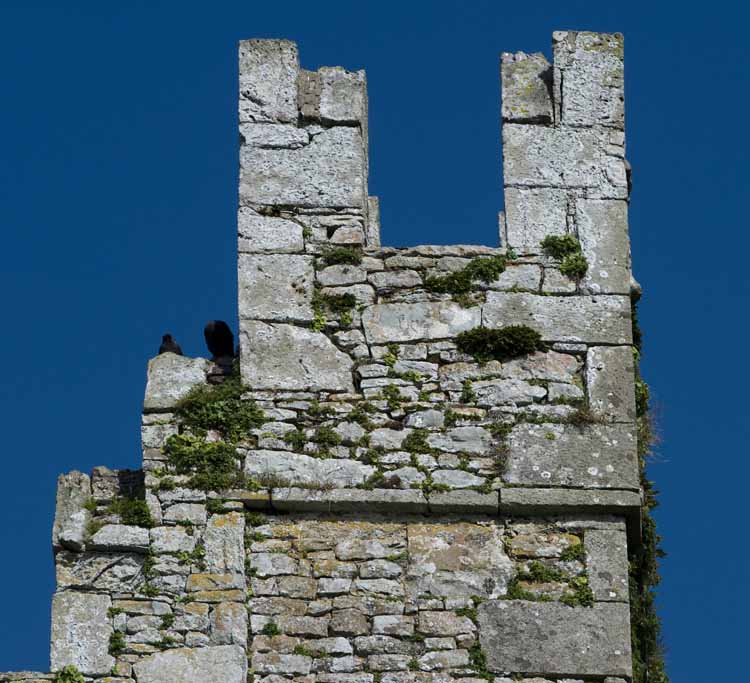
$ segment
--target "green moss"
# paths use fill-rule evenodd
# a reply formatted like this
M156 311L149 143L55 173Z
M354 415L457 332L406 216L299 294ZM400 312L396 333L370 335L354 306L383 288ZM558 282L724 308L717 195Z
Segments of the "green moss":
M324 294L316 287L313 294L312 303L314 314L325 319L325 311L329 312L338 318L345 325L351 324L352 320L351 310L356 306L356 299L354 295L350 293L338 294Z
M381 392L383 397L386 401L390 410L396 410L401 406L403 399L397 385L386 385Z
M480 361L498 360L503 361L531 353L543 347L540 334L526 325L513 325L498 329L479 327L461 333L455 338L458 349Z
M473 389L473 386L471 381L467 379L463 382L462 386L462 390L460 398L461 402L465 404L470 404L476 402L477 398L476 394Z
M575 543L564 549L560 556L560 560L565 562L570 561L579 561L584 562L586 555L583 543Z
M540 583L567 582L567 576L559 570L548 566L538 561L532 561L529 565L527 571L519 571L517 575L518 580L529 582Z
M209 513L214 514L220 514L225 511L226 499L218 497L220 498L209 498L206 502L206 508Z
M557 260L561 260L570 255L580 253L581 249L579 240L574 236L570 234L566 234L561 236L553 235L546 236L541 242L541 246L544 253L548 256Z
M67 665L57 672L55 679L55 683L85 683L84 677L75 665Z
M299 644L293 648L293 654L301 656L314 657L314 653L308 648L305 645Z
M111 635L109 641L109 653L113 656L117 656L121 654L125 650L126 644L122 632L118 631L114 631Z
M419 669L419 663L417 659L416 658L412 658L408 661L407 666L408 670L413 671L418 671Z
M567 255L562 261L560 267L560 272L564 275L574 280L579 280L584 277L588 269L588 262L582 253Z
M309 407L307 410L307 414L312 417L317 418L325 418L334 415L335 413L334 409L330 406L321 406L318 400L316 399L311 402Z
M411 453L432 453L433 449L427 441L428 431L425 429L413 429L404 439L401 446L402 449Z
M162 621L161 628L166 630L171 628L174 624L175 620L175 614L167 614L162 616Z
M281 630L275 622L270 621L265 624L261 630L262 634L269 637L273 637L281 634Z
M146 500L135 498L116 497L111 503L108 508L109 513L118 515L122 524L138 526L145 528L150 528L154 526L154 521L151 516Z
M468 652L470 665L475 671L478 676L488 681L494 680L494 675L488 671L487 666L486 656L482 649L479 641L477 641L472 645L470 646Z
M221 490L229 488L238 481L238 473L236 450L234 446L223 441L209 442L202 437L189 434L171 435L165 445L164 450L169 462L178 474L193 474L188 484L194 488L205 490Z
M321 257L323 262L326 266L343 264L354 265L359 265L362 261L362 252L361 248L355 247L346 247L341 246L337 247L327 247L324 251Z
M284 434L283 440L288 444L296 451L302 451L307 440L307 438L304 431L298 428Z
M569 585L575 591L571 594L565 594L560 597L560 602L572 607L592 607L594 604L594 595L589 585L587 576L578 576L570 580Z
M355 406L353 410L347 415L347 419L358 424L369 431L374 426L368 417L377 411L376 407L366 401L360 401Z
M426 291L456 295L465 295L474 290L476 282L480 281L488 284L495 280L506 268L506 257L502 255L488 257L478 257L474 259L461 270L442 276L433 276L426 278L424 286Z
M255 527L265 525L267 521L266 517L262 513L251 511L245 513L245 519L248 526Z
M260 426L266 420L263 411L252 401L243 401L240 397L246 391L237 375L232 375L219 385L197 385L177 405L175 411L181 422L182 426L194 434L202 436L209 430L216 430L226 439L232 442L237 442L248 436L250 431Z
M384 355L382 359L383 361L388 367L393 368L393 367L397 361L399 354L399 347L396 343L391 343L387 345L387 351Z

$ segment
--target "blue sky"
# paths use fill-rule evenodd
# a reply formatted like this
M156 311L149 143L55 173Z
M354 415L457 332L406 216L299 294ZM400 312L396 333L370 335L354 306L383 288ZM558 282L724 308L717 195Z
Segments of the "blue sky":
M663 444L651 472L662 492L658 519L667 550L660 601L670 674L682 683L732 679L746 647L749 575L744 518L748 475L748 364L739 353L749 330L747 256L750 249L746 199L748 144L748 11L737 3L629 2L268 2L12 2L0 0L1 129L0 193L3 386L0 396L4 463L0 479L3 609L0 618L0 670L47 669L49 602L53 581L50 535L57 473L103 464L119 468L139 466L139 414L147 364L164 331L172 331L189 355L203 354L201 327L208 318L236 319L235 236L237 145L235 114L236 40L249 37L287 37L299 42L303 66L340 65L367 69L370 101L371 192L381 197L384 244L496 243L496 214L501 207L498 52L520 50L549 52L553 29L616 31L625 33L628 154L635 172L630 218L635 273L645 289L640 313L645 334L643 369L657 402Z

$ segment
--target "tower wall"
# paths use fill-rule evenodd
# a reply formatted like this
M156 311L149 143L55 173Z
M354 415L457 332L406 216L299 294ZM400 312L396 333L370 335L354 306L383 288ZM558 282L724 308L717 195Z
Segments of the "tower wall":
M246 683L447 683L581 681L620 683L632 678L627 557L639 547L641 496L638 471L630 260L627 224L628 183L624 150L622 36L558 31L553 38L553 65L541 55L504 54L501 61L505 212L500 218L501 247L455 246L380 247L378 200L368 195L366 74L335 68L301 70L295 43L257 39L240 43L238 266L241 380L210 361L165 354L150 360L142 426L143 472L71 473L60 478L54 533L57 588L53 601L52 671L73 664L87 676L115 683ZM540 246L548 236L567 237L573 262ZM184 399L205 390L211 418L188 411ZM49 674L0 674L0 682L50 680ZM227 415L248 417L240 430Z

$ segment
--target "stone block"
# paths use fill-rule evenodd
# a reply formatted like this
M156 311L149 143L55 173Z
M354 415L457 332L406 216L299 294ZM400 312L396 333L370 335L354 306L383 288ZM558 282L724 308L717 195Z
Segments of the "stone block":
M355 123L366 124L367 108L366 75L364 70L353 72L347 71L341 67L323 67L318 70L320 81L320 118L327 123Z
M50 667L52 671L58 671L68 665L75 665L82 673L92 676L109 674L116 661L108 652L110 637L113 631L107 610L111 607L111 598L107 595L69 591L55 593L52 600L52 617Z
M553 34L553 50L555 71L559 73L557 86L560 90L561 121L564 126L586 126L601 125L624 129L624 93L623 36L619 34L559 31Z
M210 367L210 362L202 358L190 358L170 353L163 353L149 360L144 406L144 412L154 412L171 410L195 385L205 383L207 373Z
M350 459L320 459L301 454L278 451L256 450L247 452L245 463L245 475L258 480L262 483L266 482L275 487L292 487L296 485L319 485L323 487L335 487L350 488L362 483L375 472L375 468Z
M366 172L363 141L359 128L346 126L325 129L312 135L309 144L297 149L277 148L271 149L243 146L240 151L240 204L244 206L251 205L274 205L311 207L354 207L363 209L367 200L366 187Z
M57 481L57 488L55 514L52 536L53 548L63 547L75 551L80 551L84 548L87 525L90 519L90 514L84 506L91 496L90 476L75 470L67 474L60 474Z
M381 245L380 230L381 232L380 215L380 207L379 198L371 195L368 199L368 218L365 232L366 236L365 243L370 248L379 248Z
M589 579L589 584L597 601L629 602L627 538L625 528L621 529L587 529L584 534L584 545L586 553Z
M523 324L531 327L541 334L544 341L575 342L585 342L589 344L630 344L632 340L632 328L630 298L625 296L539 296L528 293L496 292L489 291L486 302L482 309L482 323L488 327L500 327Z
M383 344L390 342L401 342L450 338L455 337L458 333L478 326L481 320L480 309L476 307L472 308L464 308L456 303L447 301L441 302L377 304L369 307L362 313L362 320L366 338L370 343Z
M262 216L248 207L240 207L238 211L238 248L241 253L264 253L268 252L281 253L287 253L300 252L304 250L304 243L302 228L299 224L283 218L278 217Z
M240 319L245 318L278 321L311 321L313 316L312 305L312 298L314 279L314 270L311 256L297 255L254 255L240 253L238 260L239 309Z
M541 253L540 243L547 235L564 235L567 231L567 221L568 199L566 190L554 188L506 187L505 192L505 205L507 240L508 246L520 253Z
M289 124L246 123L240 125L239 129L241 144L256 148L275 149L298 149L310 143L310 133L305 129Z
M88 590L120 592L127 591L135 591L143 582L142 570L144 558L144 554L122 553L109 553L105 554L96 552L76 553L61 551L55 557L56 586L58 590L73 588Z
M283 324L272 324L256 321L242 321L240 341L241 351L241 369L243 382L253 389L316 391L320 390L339 391L353 391L352 364L351 358L337 349L324 334L300 327Z
M192 649L181 648L158 652L142 659L133 665L137 683L194 683L198 680L202 683L246 683L247 671L247 658L243 648L238 645L219 645Z
M552 187L585 190L589 198L627 199L627 186L624 159L608 155L609 133L606 129L592 128L564 128L508 123L503 128L503 155L504 181L506 186Z
M231 512L224 514L215 514L210 517L205 530L205 563L208 571L221 574L243 574L245 557L244 544L244 535L245 523L243 515L237 512Z
M503 122L549 123L553 120L552 99L552 67L542 53L529 54L513 53L503 53L501 59L502 113Z
M631 278L631 260L628 230L628 213L627 202L623 200L578 199L576 203L576 224L582 251L588 262L589 268L581 283L585 289L594 293L606 293L629 294Z
M134 552L146 552L149 547L149 530L136 526L117 524L107 524L97 531L92 538L90 548L110 552L127 551Z
M631 657L629 607L623 604L596 604L590 608L573 608L557 603L497 600L482 603L479 608L480 643L487 658L488 669L493 672L532 672L552 676L631 676Z
M296 122L298 116L297 93L297 80L299 69L299 60L296 43L284 40L266 40L242 40L239 45L239 122Z
M248 613L245 604L230 602L224 602L215 606L211 614L210 625L210 632L211 643L215 645L238 645L244 648L247 644Z
M400 512L418 514L425 514L428 510L427 502L420 490L378 489L369 490L357 489L312 490L300 488L284 488L273 490L273 508L284 511L358 512L364 509L374 512Z
M508 483L529 486L559 486L589 488L612 488L637 490L639 486L634 427L620 424L609 425L593 424L581 428L572 425L556 424L522 424L515 427L508 438L509 454L503 480Z
M528 488L513 487L500 489L500 514L511 514L517 516L559 513L570 514L607 513L626 516L632 519L640 513L641 499L640 492L627 490Z
M634 366L633 349L629 346L614 346L610 347L590 347L587 352L586 363L586 384L591 410L613 421L631 422L635 420L636 414L634 390Z

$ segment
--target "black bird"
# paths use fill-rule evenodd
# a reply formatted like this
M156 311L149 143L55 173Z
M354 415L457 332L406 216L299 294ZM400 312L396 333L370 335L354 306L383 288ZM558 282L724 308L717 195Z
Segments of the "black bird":
M157 353L161 354L169 352L174 353L178 355L183 355L182 349L173 338L171 334L164 334L162 338L162 342Z
M218 320L212 320L207 323L204 329L204 336L208 349L214 358L230 357L234 357L234 335L226 322Z

